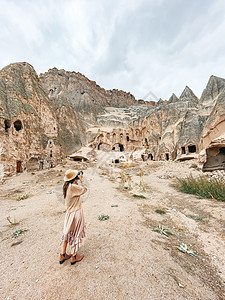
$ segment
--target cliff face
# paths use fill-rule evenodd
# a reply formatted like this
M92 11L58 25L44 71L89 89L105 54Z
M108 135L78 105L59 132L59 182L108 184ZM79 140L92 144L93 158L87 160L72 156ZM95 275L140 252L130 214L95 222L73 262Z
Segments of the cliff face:
M212 75L202 95L201 100L198 99L190 88L186 86L184 90L179 98L173 94L168 101L160 99L157 104L148 108L147 106L138 107L132 112L132 107L127 108L125 111L119 111L115 108L112 114L104 114L98 117L99 123L99 131L96 138L93 143L93 147L100 147L103 149L112 150L120 144L120 149L132 151L132 150L145 149L151 159L159 160L178 159L188 159L197 155L202 148L207 147L213 139L218 138L221 134L225 132L225 109L224 105L225 101L225 97L224 80ZM110 132L109 127L114 128Z
M24 170L36 170L51 167L58 163L63 155L68 155L79 149L81 146L86 144L86 129L95 124L100 113L105 113L108 106L123 108L131 105L136 106L139 104L130 93L126 93L118 90L106 91L79 73L71 72L67 72L63 70L52 69L38 77L32 66L27 63L16 63L3 68L0 72L0 119L1 123L0 132L1 139L0 146L0 177L5 176L20 172Z
M22 170L35 168L40 169L53 166L57 163L61 156L61 152L58 140L58 126L56 118L52 110L47 97L32 66L26 63L11 64L0 71L0 119L1 123L0 132L0 139L1 149L0 160L3 165L2 175L12 174L16 172L22 172Z
M200 150L202 150L208 147L211 142L212 141L225 133L225 87L216 97L215 101L214 99L215 104L211 111L211 112L205 123L202 133L201 141Z
M156 159L168 159L168 157L172 159L183 159L200 151L207 148L213 140L224 134L225 130L225 80L214 76L211 76L206 87L203 92L200 100L196 97L189 87L186 87L182 93L179 99L174 95L169 99L168 103L162 101L158 103L158 107L151 112L144 122L142 126L149 128L150 135L149 138L153 146L148 149ZM151 121L155 119L155 123ZM160 132L160 139L158 136Z
M92 147L106 150L131 151L141 149L145 149L151 159L176 159L185 158L187 154L197 153L207 147L225 131L225 80L212 75L199 101L191 89L187 85L179 98L173 94L168 101L160 99L157 103L147 103L142 100L136 100L131 94L116 90L106 91L95 83L79 73L65 71L54 68L38 77L32 66L27 63L16 63L3 68L0 72L0 119L1 123L0 132L0 174L11 174L25 170L36 170L51 167L58 163L63 155L71 154L87 143L91 143Z
M97 115L105 113L105 107L127 107L133 105L138 105L138 101L129 93L125 93L124 91L112 90L106 90L97 85L95 81L91 81L80 73L64 71L54 68L43 74L40 74L40 79L47 95L51 99L62 103L66 101L72 105L78 117L81 117L84 126L87 128L96 123Z
M202 121L199 116L198 105L199 99L194 94L190 88L186 87L179 98L178 98L173 94L167 103L159 102L157 108L153 109L143 122L142 127L148 128L149 136L146 137L152 146L149 150L155 159L175 159L180 153L181 147L190 144L195 144L199 142L200 138L200 133L202 129Z
M225 79L218 77L212 75L209 80L205 89L204 90L200 99L200 103L205 106L213 106L215 103L216 99L220 93L224 90L225 86Z

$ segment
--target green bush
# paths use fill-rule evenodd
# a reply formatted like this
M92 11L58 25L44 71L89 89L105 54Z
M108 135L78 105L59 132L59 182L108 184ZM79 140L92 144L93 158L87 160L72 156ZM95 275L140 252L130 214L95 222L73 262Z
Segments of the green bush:
M161 215L165 214L165 211L164 211L160 209L156 209L155 212L161 214Z
M144 199L145 199L147 198L143 195L133 194L133 197Z
M221 201L225 201L225 181L224 177L214 176L213 176L209 178L204 176L200 176L196 178L190 176L186 178L177 178L178 186L179 191L190 194L195 194L199 199L199 197L208 198L214 198L217 200Z

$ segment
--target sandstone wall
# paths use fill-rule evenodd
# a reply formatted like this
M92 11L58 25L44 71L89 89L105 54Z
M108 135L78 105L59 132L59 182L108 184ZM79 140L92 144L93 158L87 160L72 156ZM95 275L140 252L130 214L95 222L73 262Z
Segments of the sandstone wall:
M40 74L40 79L44 88L50 99L58 99L58 101L62 102L66 100L71 103L75 111L83 122L86 128L88 128L95 123L98 115L105 112L105 107L126 107L132 105L138 105L138 101L135 100L134 96L129 93L123 91L115 90L106 90L102 88L93 81L90 80L81 74L74 72L70 72L63 70L58 70L56 67L43 74Z
M0 160L4 167L4 175L7 176L28 169L39 169L51 167L58 163L61 157L61 150L58 141L58 127L56 118L49 105L47 97L44 92L37 76L32 66L26 63L20 63L10 65L1 70L0 75L0 140L2 151L0 155Z
M187 159L205 148L205 153L202 157L207 160L206 149L211 147L213 141L222 135L225 130L225 80L212 75L199 101L191 89L187 85L179 98L173 94L169 100L147 103L142 100L136 100L131 94L116 90L106 91L95 83L79 73L65 71L54 68L43 74L38 78L32 66L26 63L16 63L8 66L1 70L0 75L0 150L0 174L9 175L26 169L30 171L53 166L58 163L63 156L71 154L86 144L90 144L93 148L108 151L129 151L144 150L147 158L156 160Z
M157 104L152 106L151 109L143 110L144 106L140 110L136 109L132 111L131 107L123 111L115 109L111 114L106 113L98 117L100 127L96 135L88 140L92 142L92 146L107 151L114 149L120 151L121 147L127 151L137 150L143 148L151 159L160 160L189 159L196 156L201 150L209 145L211 141L225 132L225 110L224 106L225 100L225 93L223 88L225 80L214 76L211 76L206 88L200 100L196 97L190 88L186 87L179 98L174 93L168 101L164 101L160 100ZM120 134L122 136L130 135L129 141L120 138ZM113 138L113 133L116 137L116 142ZM139 132L139 134L131 134L134 132ZM120 148L114 146L121 144ZM206 129L211 126L211 129Z

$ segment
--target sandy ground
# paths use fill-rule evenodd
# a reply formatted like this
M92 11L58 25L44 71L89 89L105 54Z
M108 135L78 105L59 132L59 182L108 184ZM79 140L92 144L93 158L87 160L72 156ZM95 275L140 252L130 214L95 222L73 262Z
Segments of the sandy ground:
M202 199L198 199L194 196L180 193L173 187L175 176L184 176L189 174L198 175L199 171L190 168L191 162L176 163L172 162L140 162L121 171L130 174L132 190L127 190L121 185L120 168L109 171L104 167L98 168L94 166L85 167L82 163L67 162L67 164L48 171L43 171L32 174L25 173L11 178L1 185L0 206L0 244L1 248L0 271L0 299L157 299L202 299L206 300L225 299L225 265L224 260L225 240L224 235L225 203ZM60 250L59 246L65 213L61 190L65 169L72 168L85 169L85 177L88 187L88 192L83 199L83 206L87 228L87 235L80 250L85 256L83 260L73 266L67 260L62 266L58 262ZM177 246L183 242L199 254L196 258L178 251ZM161 224L175 234L168 238L152 230L153 226ZM99 221L98 216L103 213L109 215L109 220ZM22 229L27 231L15 238L12 237L12 233ZM138 173L143 170L144 191L139 185L141 178ZM155 209L163 209L166 213L162 215L156 213ZM135 198L132 194L144 195L147 199ZM7 218L11 221L19 224L10 224ZM26 194L28 199L21 199Z

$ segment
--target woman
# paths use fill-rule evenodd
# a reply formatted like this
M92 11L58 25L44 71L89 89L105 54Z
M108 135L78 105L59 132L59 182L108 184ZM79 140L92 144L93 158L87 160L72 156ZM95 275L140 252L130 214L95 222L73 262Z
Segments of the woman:
M62 264L66 260L71 257L71 265L75 264L83 259L84 255L78 255L77 252L80 246L81 239L85 237L85 230L86 230L83 212L81 200L80 196L86 192L87 190L86 186L83 183L83 175L79 171L69 169L65 173L63 190L63 194L65 199L66 213L64 223L64 228L61 242L62 248L61 250L59 263ZM66 254L66 249L69 242L71 249L71 255ZM78 180L80 180L82 186L78 186Z

